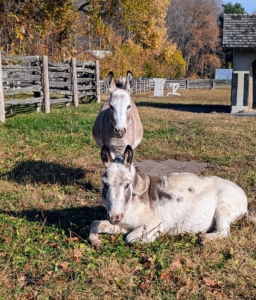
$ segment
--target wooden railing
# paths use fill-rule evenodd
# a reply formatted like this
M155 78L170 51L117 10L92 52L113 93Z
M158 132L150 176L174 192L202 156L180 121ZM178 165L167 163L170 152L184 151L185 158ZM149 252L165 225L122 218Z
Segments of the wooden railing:
M87 61L78 62L73 58L65 63L60 64L49 62L47 56L42 57L38 56L20 57L2 56L2 73L0 67L0 77L2 85L2 94L0 90L0 103L4 102L4 108L0 104L0 116L3 109L5 114L7 110L12 111L15 107L34 104L37 111L40 111L43 106L45 113L50 113L51 104L64 103L69 106L71 102L75 106L79 106L79 99L84 98L95 98L100 99L99 87L99 81L97 81L99 69L99 62ZM26 95L23 99L19 98L21 94Z

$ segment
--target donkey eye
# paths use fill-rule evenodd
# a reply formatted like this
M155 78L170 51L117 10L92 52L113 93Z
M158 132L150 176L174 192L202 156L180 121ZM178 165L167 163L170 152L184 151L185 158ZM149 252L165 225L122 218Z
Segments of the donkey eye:
M131 108L131 105L128 105L127 108L127 110Z
M125 189L128 189L129 188L129 184L126 184L125 187Z
M114 108L111 104L110 106L111 110L114 110Z

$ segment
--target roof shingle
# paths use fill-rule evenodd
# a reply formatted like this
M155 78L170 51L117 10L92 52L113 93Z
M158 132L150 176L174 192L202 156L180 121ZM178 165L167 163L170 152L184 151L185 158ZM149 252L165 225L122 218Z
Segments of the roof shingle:
M256 14L251 15L245 14L244 15L240 14L224 14L223 33L223 46L226 48L256 48Z

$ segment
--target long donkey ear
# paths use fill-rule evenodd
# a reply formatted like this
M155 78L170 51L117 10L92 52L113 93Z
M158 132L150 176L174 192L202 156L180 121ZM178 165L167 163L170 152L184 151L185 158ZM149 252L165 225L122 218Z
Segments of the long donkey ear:
M110 93L110 94L114 92L116 88L115 82L114 79L114 75L112 71L110 71L107 77L106 84L106 86L108 90Z
M127 71L126 81L124 89L130 94L132 93L134 82L133 75L131 71Z
M129 145L127 145L125 150L124 155L123 163L125 167L129 168L131 166L133 159L133 150L131 146Z
M103 146L101 150L101 157L102 161L106 168L107 167L113 162L113 159L110 153L110 150L108 146L107 145L103 145Z

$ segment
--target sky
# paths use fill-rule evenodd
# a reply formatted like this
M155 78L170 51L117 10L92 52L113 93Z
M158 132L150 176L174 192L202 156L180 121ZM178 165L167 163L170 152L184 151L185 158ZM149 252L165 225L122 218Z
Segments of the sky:
M248 14L252 14L253 11L256 10L256 0L223 0L223 3L227 4L225 3L231 2L232 4L239 3L240 3L245 10Z

